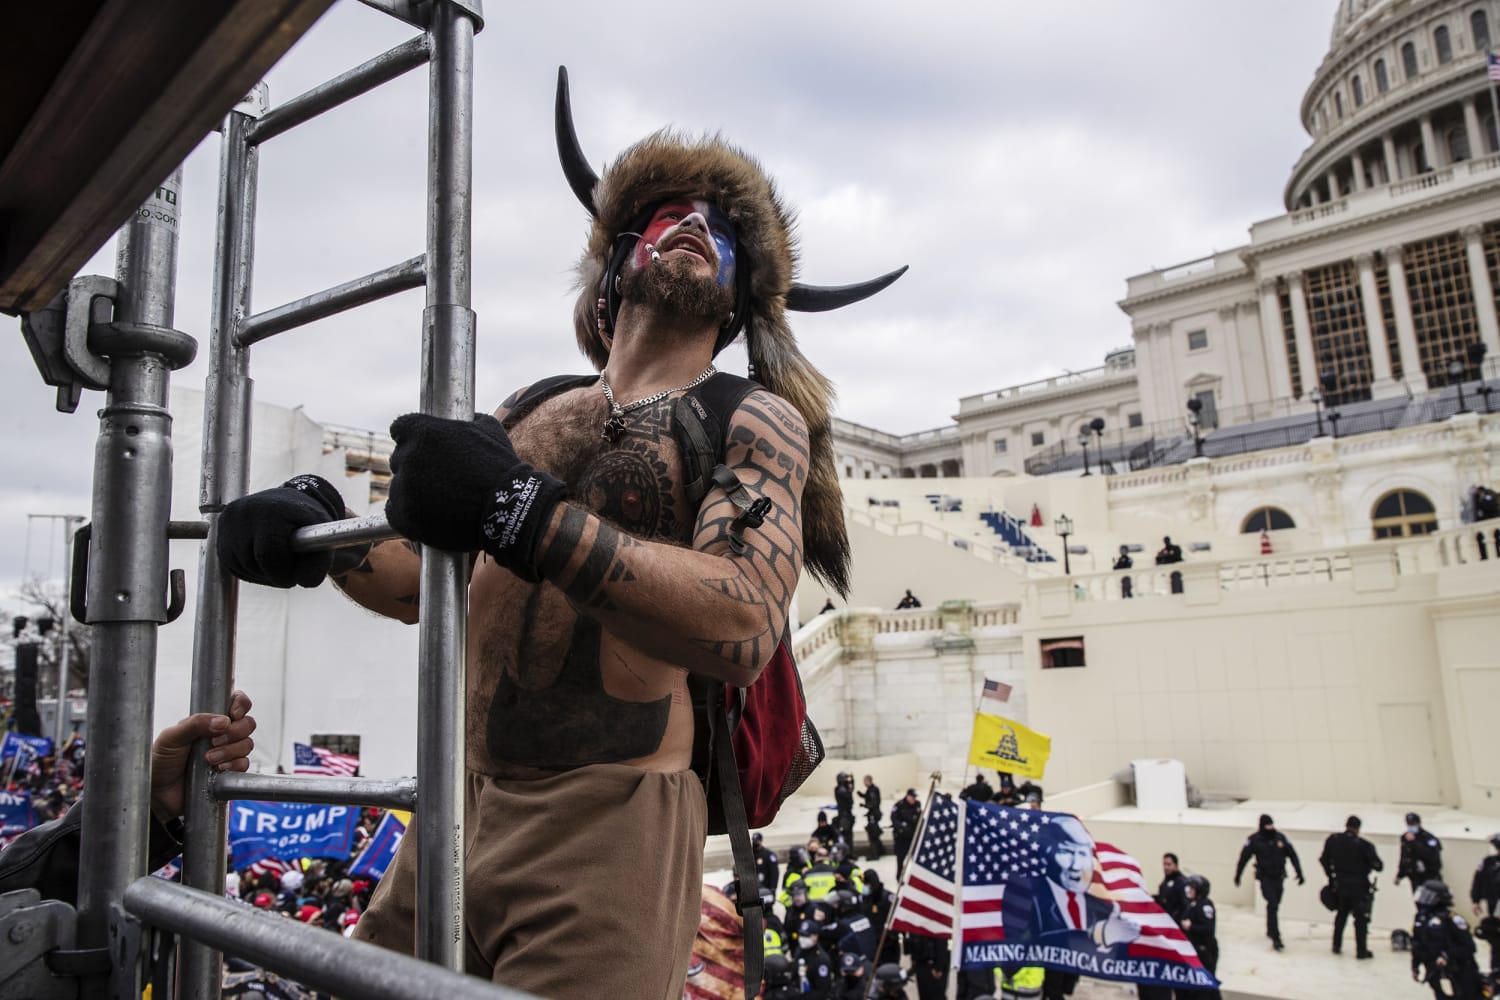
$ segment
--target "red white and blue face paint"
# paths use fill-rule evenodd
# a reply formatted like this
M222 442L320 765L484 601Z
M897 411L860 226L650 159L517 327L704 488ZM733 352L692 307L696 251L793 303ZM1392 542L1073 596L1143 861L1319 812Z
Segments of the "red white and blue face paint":
M635 267L645 267L651 254L646 248L647 244L658 247L663 238L689 216L696 213L705 221L706 228L713 241L718 258L717 284L721 287L727 287L734 281L736 237L733 225L723 212L705 200L684 198L665 202L658 206L647 224L634 253Z

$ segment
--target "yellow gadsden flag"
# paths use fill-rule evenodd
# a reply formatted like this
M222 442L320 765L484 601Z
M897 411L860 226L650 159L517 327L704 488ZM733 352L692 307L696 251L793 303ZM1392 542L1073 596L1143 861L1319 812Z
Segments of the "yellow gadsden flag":
M1050 753L1051 737L1036 732L1010 720L984 713L976 713L968 758L968 762L978 767L1005 771L1021 777L1042 779Z

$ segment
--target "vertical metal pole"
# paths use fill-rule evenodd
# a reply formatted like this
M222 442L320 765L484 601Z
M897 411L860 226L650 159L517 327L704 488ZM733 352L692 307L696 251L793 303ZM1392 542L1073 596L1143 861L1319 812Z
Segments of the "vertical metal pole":
M248 372L248 349L235 348L236 322L250 313L258 149L246 143L245 132L254 115L240 107L228 114L222 128L216 247L211 312L209 371L206 384L199 508L211 527L201 555L194 641L191 711L226 713L234 680L238 582L219 562L215 545L218 515L228 502L245 494L248 473L252 387ZM189 886L222 895L226 868L227 804L216 801L209 791L210 770L200 765L190 769L186 814L188 831L183 858L183 883ZM184 939L179 952L178 1000L215 1000L221 995L222 955L207 945ZM249 99L256 114L264 111L267 90L261 83ZM203 740L194 753L195 762L209 747Z
M139 345L148 338L122 335L117 328L110 338L111 377L96 447L87 607L89 621L94 627L88 718L90 744L103 751L91 754L81 833L89 858L79 875L78 948L111 948L115 934L110 907L120 904L127 883L146 873L149 798L150 728L154 696L157 627L166 620L167 540L171 483L171 419L166 407L170 368L166 354ZM169 341L192 343L189 337L171 334L175 294L179 169L153 195L119 234L117 269L120 288L114 323L145 324L159 331L153 342L164 352ZM84 997L107 996L108 976L83 981Z
M463 970L463 815L467 565L464 556L428 549L423 550L420 607L418 734L419 758L417 956L459 972ZM422 411L447 418L470 419L473 414L475 319L471 306L472 119L474 22L468 12L445 0L434 5L430 30L429 141L426 307L423 316Z
M63 560L64 574L64 589L63 610L60 616L61 647L58 659L57 676L57 707L54 730L54 753L60 756L65 741L69 734L67 703L69 660L69 636L71 616L68 610L71 606L73 533L76 525L83 518L73 515L62 515L65 547Z

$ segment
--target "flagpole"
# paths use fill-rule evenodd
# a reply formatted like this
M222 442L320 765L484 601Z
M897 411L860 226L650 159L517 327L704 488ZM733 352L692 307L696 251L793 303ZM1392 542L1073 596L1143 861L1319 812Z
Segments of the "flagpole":
M961 964L963 896L965 860L965 844L967 801L959 801L958 806L958 819L955 846L955 875L952 929L950 940L950 982L956 984Z
M910 859L921 844L935 791L936 785L941 777L941 772L935 771L930 773L930 783L919 825L915 833L906 858L898 860L898 867L902 874L897 881L897 890L882 929L873 962L878 965L879 956L883 951L907 876L910 870ZM872 999L875 986L873 974L867 987L866 1000Z

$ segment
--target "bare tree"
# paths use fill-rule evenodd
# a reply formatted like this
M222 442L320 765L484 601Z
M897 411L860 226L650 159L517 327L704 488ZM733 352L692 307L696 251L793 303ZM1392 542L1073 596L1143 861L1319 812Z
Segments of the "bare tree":
M23 583L18 595L20 603L30 609L31 627L18 639L5 630L0 644L12 648L20 642L38 641L38 697L55 697L58 660L62 653L63 631L61 627L64 615L69 615L63 587L58 583L32 579ZM68 690L86 689L91 659L91 627L70 620L68 624Z

